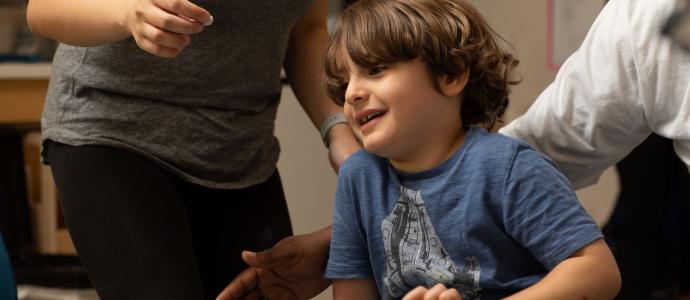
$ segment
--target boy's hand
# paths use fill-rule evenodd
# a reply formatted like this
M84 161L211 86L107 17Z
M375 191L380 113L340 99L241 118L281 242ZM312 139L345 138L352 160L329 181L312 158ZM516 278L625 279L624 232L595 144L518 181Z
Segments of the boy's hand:
M245 299L257 299L262 295L271 299L283 299L287 300L308 299L317 295L330 285L330 281L323 277L329 249L331 231L330 227L314 233L289 237L282 240L272 248L258 253L246 251L242 254L243 260L251 266L235 278L216 299L218 300Z
M462 298L456 289L453 288L449 289L442 284L438 284L430 289L420 286L414 289L407 294L402 300L461 300Z
M132 36L140 48L154 55L171 58L177 56L183 48L191 42L191 35L201 32L205 24L209 26L213 19L209 12L187 0L134 0L127 14L126 25Z

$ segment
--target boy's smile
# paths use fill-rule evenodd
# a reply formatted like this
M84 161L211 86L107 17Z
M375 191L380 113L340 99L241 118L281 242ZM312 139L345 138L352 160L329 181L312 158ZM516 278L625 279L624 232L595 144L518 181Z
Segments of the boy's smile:
M380 117L382 117L385 113L385 111L374 109L367 109L356 113L353 119L354 120L359 123L362 133L368 132L374 125L378 123Z
M344 113L352 127L361 139L366 150L389 159L396 167L413 171L419 168L431 168L449 157L459 145L456 140L463 133L460 117L460 106L459 93L446 95L435 89L425 63L420 60L407 61L367 68L356 64L348 58L347 64L348 76L344 79L348 81L345 96Z

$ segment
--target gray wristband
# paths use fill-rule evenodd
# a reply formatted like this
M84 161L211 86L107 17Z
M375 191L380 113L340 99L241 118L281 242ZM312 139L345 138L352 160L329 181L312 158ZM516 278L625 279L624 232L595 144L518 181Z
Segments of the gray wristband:
M345 118L343 113L337 113L330 116L324 120L320 127L320 134L325 146L329 148L328 134L330 130L334 125L342 123L347 123L347 120Z

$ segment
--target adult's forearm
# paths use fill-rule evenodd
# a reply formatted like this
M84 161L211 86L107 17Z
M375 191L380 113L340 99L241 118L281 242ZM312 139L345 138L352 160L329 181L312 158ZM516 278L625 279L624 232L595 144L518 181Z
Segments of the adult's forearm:
M342 112L342 107L338 106L326 96L322 82L322 56L324 52L328 36L325 26L315 26L304 29L300 34L292 34L289 48L284 66L292 88L300 104L311 120L313 125L317 128L330 116L336 113ZM326 137L330 146L329 151L329 159L336 172L348 156L361 148L356 138L349 126L344 124L331 127Z
M27 21L33 33L64 43L76 46L95 46L123 40L131 35L126 25L127 13L132 5L133 0L115 0L105 1L83 0L29 0L27 11Z
M322 76L322 58L328 42L327 21L328 1L322 0L314 0L308 11L292 29L284 66L290 84L298 100L317 129L327 117L334 113L342 111L342 109L333 103L326 95L321 82Z
M301 36L293 36L291 39L291 45L286 57L285 68L288 79L297 98L303 108L317 129L327 117L333 113L342 111L343 110L328 99L321 84L321 60L327 39L327 30L319 28L314 28L310 34L304 34Z

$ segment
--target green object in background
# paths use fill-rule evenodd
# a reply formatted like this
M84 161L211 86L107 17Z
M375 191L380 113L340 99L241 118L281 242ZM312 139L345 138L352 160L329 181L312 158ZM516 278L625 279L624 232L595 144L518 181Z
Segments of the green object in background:
M0 299L13 299L17 300L17 293L14 278L8 253L1 233L0 234Z

